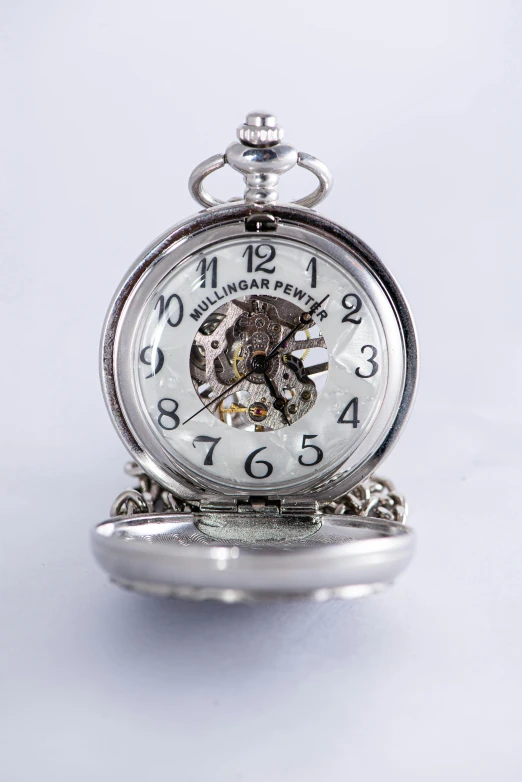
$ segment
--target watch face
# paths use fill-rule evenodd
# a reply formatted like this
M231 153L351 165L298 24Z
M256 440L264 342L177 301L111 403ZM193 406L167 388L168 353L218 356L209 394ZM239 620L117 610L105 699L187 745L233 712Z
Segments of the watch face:
M253 233L235 230L209 232L164 252L160 260L144 275L128 300L119 324L115 365L118 396L126 422L143 451L167 473L180 473L199 484L221 490L261 494L282 491L294 494L328 480L343 464L353 471L375 450L396 415L404 386L404 361L401 337L394 309L381 286L355 253L303 229L279 227L275 233Z

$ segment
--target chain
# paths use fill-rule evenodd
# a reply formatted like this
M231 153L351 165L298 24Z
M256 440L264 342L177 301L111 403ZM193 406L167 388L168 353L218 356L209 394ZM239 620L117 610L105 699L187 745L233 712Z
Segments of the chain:
M407 515L407 505L403 496L396 492L392 483L386 479L372 476L346 494L334 501L320 504L318 509L321 514L348 515L376 518L388 521L403 523ZM148 513L189 513L199 510L196 502L190 503L165 490L145 473L140 466L133 462L128 462L125 467L125 472L138 480L138 486L124 491L117 496L111 507L110 515L114 517Z
M166 490L148 476L136 462L128 462L124 469L127 474L137 479L139 485L133 489L127 489L120 493L113 502L110 512L111 517L116 516L126 516L136 514L169 512L176 513L191 512L194 508Z
M376 518L396 522L403 523L407 516L407 504L404 496L396 492L393 484L389 479L372 476L332 503L325 503L321 505L321 512L331 514L345 514Z

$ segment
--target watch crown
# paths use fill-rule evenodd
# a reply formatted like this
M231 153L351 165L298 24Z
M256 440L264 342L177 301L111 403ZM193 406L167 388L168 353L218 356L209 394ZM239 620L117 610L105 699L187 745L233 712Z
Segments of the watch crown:
M283 128L277 125L277 120L275 116L267 112L261 111L252 111L247 115L246 122L238 127L237 132L237 136L240 141L246 145L258 147L271 146L280 142L284 136L284 132Z

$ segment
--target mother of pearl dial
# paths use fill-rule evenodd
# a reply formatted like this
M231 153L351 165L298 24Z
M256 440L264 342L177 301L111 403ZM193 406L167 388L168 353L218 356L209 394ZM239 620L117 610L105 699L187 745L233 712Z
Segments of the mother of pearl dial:
M204 481L209 478L230 489L262 494L265 488L305 485L314 476L328 475L355 450L369 431L383 402L389 374L388 344L378 311L362 286L348 270L313 247L287 237L256 235L220 241L190 255L166 274L148 298L137 322L132 349L135 387L147 425L168 456ZM243 426L230 425L231 415L216 413L217 403L206 409L191 368L191 350L199 330L211 314L227 311L227 304L239 301L239 306L257 310L273 302L277 312L285 310L286 301L312 316L317 341L322 335L328 369L315 384L314 403L304 414L277 419L272 406L282 388L281 371L274 396L267 387L244 380L245 398L261 403L261 416L266 406L278 428L264 428L262 423ZM228 382L240 380L248 368L242 361L241 336L229 349ZM300 384L298 404L302 404L302 392L309 387ZM280 328L281 340L290 330L290 325ZM248 414L244 412L235 415L248 424ZM265 353L270 352L280 339L273 339ZM260 386L265 403L255 398ZM285 351L284 345L277 350L278 362ZM304 324L298 334L305 341ZM292 404L289 390L284 402ZM303 359L302 348L294 354ZM215 339L216 351L223 349Z

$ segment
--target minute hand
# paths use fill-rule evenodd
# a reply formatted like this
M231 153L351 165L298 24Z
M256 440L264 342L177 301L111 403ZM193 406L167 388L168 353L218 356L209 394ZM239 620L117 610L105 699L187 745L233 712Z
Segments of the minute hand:
M290 422L287 416L284 408L285 402L283 398L279 396L277 390L274 385L270 377L266 371L264 373L265 381L271 395L275 402L280 402L281 406L280 411L287 425L290 425Z

